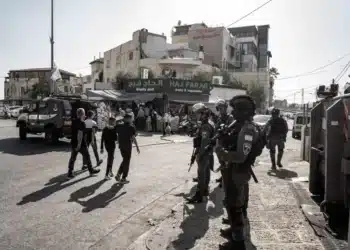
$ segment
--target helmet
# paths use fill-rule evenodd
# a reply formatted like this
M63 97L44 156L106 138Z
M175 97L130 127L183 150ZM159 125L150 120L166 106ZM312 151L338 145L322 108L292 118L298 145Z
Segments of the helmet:
M223 106L227 107L227 104L225 100L221 99L219 99L215 104L216 108L220 107L218 106Z
M192 111L195 113L203 112L203 111L207 110L207 107L202 103L197 103L192 106Z
M271 111L271 115L279 116L280 112L280 110L276 108L275 108Z
M255 115L255 110L256 108L254 100L248 95L240 95L233 97L230 101L230 105L233 109L232 113L235 119L247 119Z

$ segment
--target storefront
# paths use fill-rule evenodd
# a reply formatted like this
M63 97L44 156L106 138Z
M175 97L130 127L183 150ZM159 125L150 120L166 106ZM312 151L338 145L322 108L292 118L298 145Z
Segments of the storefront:
M129 94L137 94L141 95L158 94L155 103L156 109L161 109L161 113L169 109L178 109L175 107L187 104L191 104L199 102L208 102L211 89L211 82L202 82L178 79L128 79L125 89L125 92Z

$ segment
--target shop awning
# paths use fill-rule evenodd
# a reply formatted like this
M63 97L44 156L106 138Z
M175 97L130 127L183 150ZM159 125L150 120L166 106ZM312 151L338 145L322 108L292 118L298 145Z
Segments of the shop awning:
M122 101L128 101L143 102L150 101L157 97L161 97L161 95L156 93L126 93L122 91L114 90L88 90L86 95L90 98L101 98L101 100Z

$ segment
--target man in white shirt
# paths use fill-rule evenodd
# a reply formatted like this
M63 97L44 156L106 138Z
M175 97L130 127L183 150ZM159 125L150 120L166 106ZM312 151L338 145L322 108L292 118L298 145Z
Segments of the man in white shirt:
M99 156L97 148L97 143L95 135L96 132L98 127L96 122L93 119L95 115L93 111L91 111L91 110L87 112L87 119L85 120L86 136L86 140L88 148L91 145L93 149L94 154L97 162L97 166L99 166L102 164L103 160L99 158ZM86 167L85 163L83 163L83 169L87 168Z

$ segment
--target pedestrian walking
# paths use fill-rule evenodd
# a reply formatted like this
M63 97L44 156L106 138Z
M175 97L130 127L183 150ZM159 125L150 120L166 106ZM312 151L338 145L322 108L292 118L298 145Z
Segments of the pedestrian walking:
M70 180L70 178L74 178L73 169L74 171L74 166L78 153L82 154L83 160L87 165L87 169L89 170L91 176L92 175L97 173L101 171L97 169L93 169L90 157L88 150L88 147L86 139L86 131L84 119L85 117L85 110L81 108L78 108L76 112L77 118L73 120L72 126L72 130L71 147L72 147L71 154L68 167L68 172L67 176Z
M96 114L92 111L90 109L87 113L87 119L85 120L86 134L88 149L91 144L92 147L95 158L96 158L97 166L99 166L101 165L103 161L99 156L96 138L97 127L98 129L97 123L93 120L95 115ZM87 167L85 161L83 164L83 169L86 169Z
M277 166L280 168L284 167L283 166L281 162L283 156L286 139L288 131L288 126L286 120L280 116L280 110L275 108L271 111L271 118L268 122L265 127L265 131L267 140L267 148L270 150L271 168L272 170L276 170L276 146L278 150L277 157Z
M112 169L114 159L114 155L116 146L117 135L116 130L116 119L112 117L110 117L108 121L107 126L103 129L102 133L101 142L101 154L103 154L104 150L104 146L107 152L107 164L106 169L105 180L109 180L110 178L114 176Z
M116 131L118 136L118 140L120 152L122 157L123 158L121 163L116 178L115 176L116 181L120 181L121 183L125 184L129 182L127 179L129 171L130 163L132 152L132 143L134 143L136 147L138 153L140 153L139 147L135 135L136 137L136 130L131 121L131 117L128 113L124 117L124 121L121 125L117 125L116 127Z

